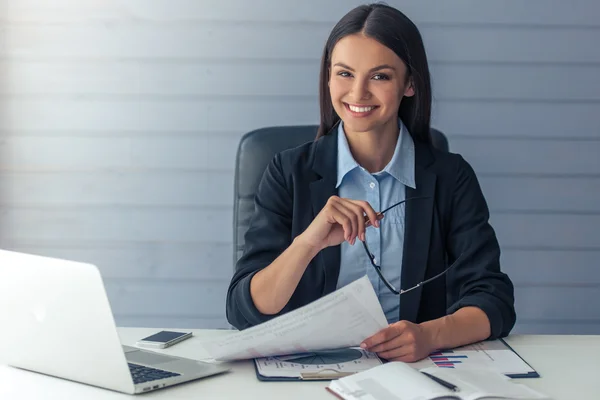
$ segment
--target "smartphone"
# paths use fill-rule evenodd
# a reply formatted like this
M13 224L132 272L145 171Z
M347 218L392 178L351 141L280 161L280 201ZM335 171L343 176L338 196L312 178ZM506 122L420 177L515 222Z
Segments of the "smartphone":
M164 349L191 337L192 337L192 332L184 332L164 331L160 331L160 332L144 338L138 341L137 344L142 347L157 348Z

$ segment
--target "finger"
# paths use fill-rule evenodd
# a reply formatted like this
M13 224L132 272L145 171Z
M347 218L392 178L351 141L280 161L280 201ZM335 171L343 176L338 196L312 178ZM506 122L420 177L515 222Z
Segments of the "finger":
M384 214L383 214L380 212L376 214L377 225L373 225L378 228L380 227L380 225L379 221L380 221L384 218ZM365 215L364 218L366 222L365 222L367 227L372 225L371 221L368 216Z
M408 335L404 334L400 334L385 342L383 342L370 348L369 347L369 351L377 353L383 352L387 352L395 349L408 346L414 343L414 339Z
M361 241L366 241L365 232L365 226L364 213L363 208L351 200L348 200L345 205L354 212L356 216L357 224L357 232L358 236Z
M331 223L337 224L341 226L343 230L344 236L344 240L348 241L350 237L352 232L352 228L351 223L348 217L342 212L338 210L337 206L332 203L329 211L327 215L330 222Z
M368 338L363 341L359 347L369 350L375 346L388 341L398 335L394 326L395 325L390 325Z
M367 221L372 225L376 227L379 225L378 220L377 214L372 207L367 201L353 200L352 202L360 207L365 215L367 216L363 216L363 221L367 222Z
M352 232L349 243L354 244L358 233L359 235L358 217L354 211L348 207L349 203L342 198L341 201L335 205L341 213L342 211L349 219L351 223L352 227Z
M388 351L381 352L377 352L378 356L387 360L402 361L406 360L406 362L414 356L415 350L414 346L408 345L399 347L392 349Z
M345 208L338 203L332 205L333 210L333 216L336 221L343 227L345 240L351 243L356 233L355 232L356 228L355 227L356 223L352 219L352 213L348 212Z

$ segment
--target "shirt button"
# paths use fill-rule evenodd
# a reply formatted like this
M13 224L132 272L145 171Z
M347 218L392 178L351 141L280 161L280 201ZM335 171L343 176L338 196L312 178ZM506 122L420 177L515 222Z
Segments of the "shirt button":
M375 187L375 183L371 182L369 186L370 186L371 190L372 189Z
M375 258L374 257L373 261L376 265L377 263L377 259Z

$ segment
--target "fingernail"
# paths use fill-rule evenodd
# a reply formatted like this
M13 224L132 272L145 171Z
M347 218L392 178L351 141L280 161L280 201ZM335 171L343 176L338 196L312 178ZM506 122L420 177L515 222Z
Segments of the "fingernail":
M360 347L364 349L368 346L363 342L363 343L360 344Z

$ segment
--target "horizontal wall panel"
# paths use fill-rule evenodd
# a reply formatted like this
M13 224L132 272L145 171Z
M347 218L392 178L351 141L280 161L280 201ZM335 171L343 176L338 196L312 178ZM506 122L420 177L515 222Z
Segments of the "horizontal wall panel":
M600 321L579 322L567 321L553 321L543 320L541 321L518 321L515 327L511 333L516 334L536 334L559 335L600 335Z
M593 48L598 35L596 30L584 29L571 29L565 30L543 29L534 30L523 27L506 27L502 28L490 27L472 28L457 26L441 28L436 27L421 29L422 35L426 50L432 61L463 62L494 62L498 63L517 62L540 63L572 63L596 63L600 61L600 53L588 50ZM507 81L508 85L516 83ZM578 43L576 47L572 45Z
M438 128L450 136L450 147L453 148L452 135L466 135L480 137L502 137L546 139L557 138L563 140L567 140L575 138L598 138L598 133L595 129L591 129L600 114L600 103L522 103L514 101L505 102L465 101L438 101L434 99L432 115L432 126Z
M211 105L209 101L150 101L141 98L127 101L117 99L89 100L82 98L58 99L46 98L36 99L15 99L3 102L2 113L3 119L0 123L0 131L5 132L24 130L34 130L43 131L50 135L57 135L56 130L84 130L98 132L121 130L135 130L145 132L159 131L163 132L184 131L205 131L209 129L208 120Z
M28 169L35 170L54 165L54 167L65 169L84 167L88 169L108 167L117 168L126 168L132 166L131 143L128 138L90 138L68 137L17 137L0 141L0 151L2 155L0 159L0 169ZM93 185L93 182L83 182L87 185Z
M217 317L197 315L186 317L171 314L151 316L140 316L136 314L130 314L124 315L118 314L114 316L116 325L120 327L147 327L159 329L231 329L231 325L227 322L223 309L222 316Z
M7 71L12 80L0 81L0 93L23 95L46 94L138 94L183 96L187 95L212 96L316 96L318 89L319 62L294 64L284 63L257 62L249 64L218 61L214 62L187 62L175 63L113 60L109 61L30 61L17 59L0 61L0 71Z
M192 21L163 24L143 24L131 22L95 23L10 25L6 27L6 57L56 58L60 57L125 58L146 57L175 59L204 58L261 58L310 59L319 58L326 40L333 26L321 25L256 24L251 29L243 24L225 21L197 23ZM589 50L595 47L597 32L590 29L531 29L527 27L467 27L453 26L424 26L421 31L431 61L459 62L527 62L562 63L568 60L572 63L600 63L600 54Z
M130 240L163 242L194 241L219 242L230 242L232 237L232 211L216 211L209 209L181 209L157 208L79 207L51 208L47 207L15 208L0 208L0 217L2 221L0 228L0 240L53 240L69 242L75 239L101 241L126 241ZM226 265L230 265L229 259Z
M565 248L600 249L600 235L598 235L598 226L600 226L600 215L525 214L492 214L491 223L496 230L499 241L502 247L529 248L533 247L542 248Z
M19 95L52 94L123 94L225 96L315 96L318 90L319 62L286 63L260 62L253 63L209 62L193 62L171 63L114 60L110 61L43 61L5 60L0 63L0 69L12 78L0 83L0 93ZM595 79L598 73L598 66L534 65L472 65L432 64L431 69L433 96L438 100L475 99L529 101L600 101L600 80ZM510 86L506 82L516 82Z
M56 172L41 172L0 172L0 204L25 205L104 205L108 204L123 205L197 206L233 206L233 171L221 172L165 172L161 171L143 172L76 172L72 171Z
M550 285L567 287L571 285L577 287L593 285L600 286L600 265L598 261L600 257L600 249L593 251L561 250L529 250L503 249L501 256L501 267L503 272L507 273L515 285L519 286L528 285Z
M467 99L490 100L503 100L516 102L541 100L561 102L590 100L596 102L600 101L600 80L596 79L599 69L598 65L564 65L486 64L482 65L465 63L460 65L448 64L433 64L430 68L434 98L442 100ZM564 78L569 75L569 79Z
M165 280L206 280L210 281L221 280L229 280L233 273L233 247L231 243L199 242L163 243L126 241L111 243L75 240L62 243L51 242L41 242L5 241L0 241L3 249L95 264L104 278L112 280L117 279L131 280L140 279L154 279L158 282Z
M548 141L495 139L491 140L482 140L475 138L454 138L450 137L451 151L459 153L469 162L478 174L597 174L600 170L600 141L595 140L583 141Z
M600 213L600 178L590 178L568 177L564 178L550 177L537 177L519 176L501 177L484 175L478 178L490 210L533 210L539 212L579 212Z
M45 170L104 170L108 169L119 170L142 168L225 170L233 170L239 138L232 135L221 137L214 135L198 135L197 137L187 136L176 138L158 137L142 137L122 138L100 137L87 138L69 137L16 137L0 141L0 152L3 146L7 156L0 159L0 168L4 170L24 170L28 171ZM85 186L94 186L96 182L84 181Z
M515 287L515 303L519 313L519 318L526 319L546 319L550 320L555 319L567 321L571 319L600 322L600 308L596 306L597 302L590 303L590 299L598 299L600 295L600 285L593 287L563 287L559 288L553 287ZM573 307L574 304L581 305L577 307Z
M225 300L228 281L202 282L193 282L189 283L162 281L158 280L154 282L143 282L137 283L128 281L121 283L110 281L105 282L106 288L114 314L133 314L141 316L164 315L197 315L199 309L206 309L205 313L214 318L222 314L225 308ZM208 303L212 306L205 308Z
M172 138L137 138L132 146L132 161L134 165L144 168L174 168L218 170L234 170L235 157L240 138L233 135L222 136L216 134L212 135L200 135L196 137Z
M247 21L282 23L322 23L333 24L353 7L365 3L360 0L329 1L309 0L297 3L275 2L268 0L254 0L251 7L243 0L230 0L221 2L217 8L210 0L154 0L150 2L143 0L105 0L100 2L92 0L54 0L50 3L43 0L20 0L16 2L8 0L1 0L0 7L7 8L0 21L17 22L57 22L102 21L174 21L194 19L198 21L223 20L240 22ZM526 2L514 0L505 0L501 2L483 2L476 0L455 0L450 3L437 0L390 0L386 3L397 7L417 23L428 24L516 24L551 26L578 25L598 26L600 16L589 7L594 4L592 0L570 3L552 1L550 7L547 0L530 0Z
M134 131L138 134L148 134L159 132L167 136L180 132L207 132L212 133L237 131L244 132L267 126L280 125L318 124L318 103L315 98L308 101L283 101L275 99L258 99L184 100L156 100L140 99L125 100L116 98L110 99L87 99L83 98L57 99L48 98L30 99L11 99L4 102L2 111L3 119L0 123L0 136L26 130L42 132L43 135L61 136L61 131L76 131L79 137L87 134L120 136L124 135L122 131Z

